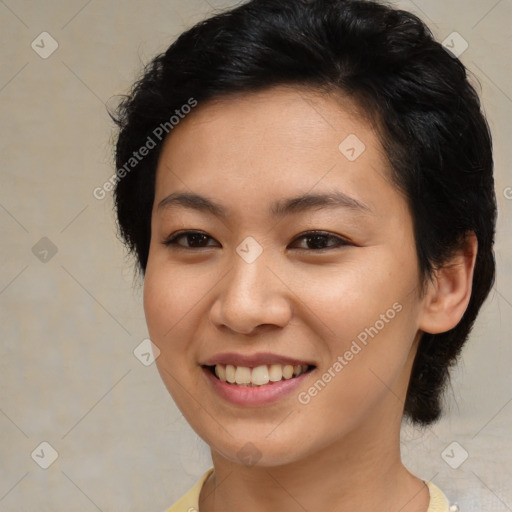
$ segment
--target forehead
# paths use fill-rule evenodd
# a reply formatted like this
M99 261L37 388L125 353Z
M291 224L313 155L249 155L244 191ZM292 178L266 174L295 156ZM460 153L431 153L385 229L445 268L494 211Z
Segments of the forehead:
M233 95L200 104L174 128L164 143L158 165L155 204L176 189L207 193L215 190L226 196L247 198L251 194L261 200L303 193L309 190L340 190L362 203L372 204L372 192L382 195L382 186L391 187L389 165L374 127L356 104L344 97L312 90L287 87L278 87L254 93Z
M232 94L201 103L175 127L165 142L165 146L175 146L183 143L185 139L200 138L202 146L209 143L211 149L220 144L224 150L231 145L235 151L234 141L251 138L253 148L279 146L282 151L305 153L314 148L328 151L333 149L333 142L340 141L351 131L361 139L365 139L370 145L379 144L366 112L353 101L340 93L324 92L315 89L286 86L277 86L262 91Z

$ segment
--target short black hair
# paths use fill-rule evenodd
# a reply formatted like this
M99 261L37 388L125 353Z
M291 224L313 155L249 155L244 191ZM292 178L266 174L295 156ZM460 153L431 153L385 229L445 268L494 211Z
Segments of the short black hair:
M412 217L419 266L424 283L463 243L469 233L476 233L478 249L469 304L460 322L450 331L439 334L423 333L414 362L404 408L404 416L419 425L429 425L441 415L441 397L452 367L495 280L494 242L496 215L491 134L474 87L469 83L465 66L436 40L427 26L414 14L376 2L361 0L252 0L200 22L180 35L165 52L155 57L145 68L142 76L111 114L119 128L115 157L118 176L114 195L120 234L127 246L136 256L140 270L145 272L149 251L156 168L164 137L154 137L158 127L168 126L170 117L192 99L200 103L238 93L248 93L285 85L336 91L354 100L376 124L381 142L392 169L392 179L407 199ZM126 166L134 152L150 139L156 146L130 170Z

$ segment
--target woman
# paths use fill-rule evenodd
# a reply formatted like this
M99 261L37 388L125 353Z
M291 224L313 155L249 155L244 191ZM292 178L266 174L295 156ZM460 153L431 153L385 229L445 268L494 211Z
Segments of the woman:
M490 133L475 92L460 61L434 41L428 29L415 15L375 3L356 0L254 0L200 23L180 36L165 53L156 57L113 116L120 127L116 150L117 179L115 197L120 231L144 275L144 306L149 334L159 354L156 362L164 383L189 424L210 447L214 466L170 511L357 511L446 512L450 504L440 488L411 474L401 463L399 437L403 417L421 426L433 423L441 414L440 399L452 366L494 281L493 243L496 214Z

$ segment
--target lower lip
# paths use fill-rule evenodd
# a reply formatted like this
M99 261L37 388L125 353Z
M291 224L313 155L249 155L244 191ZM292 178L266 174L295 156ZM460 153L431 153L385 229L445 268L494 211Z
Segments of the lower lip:
M260 386L245 386L233 384L222 381L212 374L209 368L203 368L203 371L215 391L224 399L236 405L247 406L256 406L274 403L290 394L300 386L313 370L287 380L283 380Z

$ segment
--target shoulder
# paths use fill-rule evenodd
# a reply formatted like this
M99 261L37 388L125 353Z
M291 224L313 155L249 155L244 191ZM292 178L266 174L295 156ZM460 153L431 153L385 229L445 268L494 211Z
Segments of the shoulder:
M429 481L425 481L430 493L430 500L429 507L427 512L452 512L453 510L458 511L458 507L454 506L450 507L450 503L445 495L436 485Z
M209 475L213 472L213 468L210 468L189 491L185 494L175 503L168 509L164 512L198 512L199 495L202 487Z

